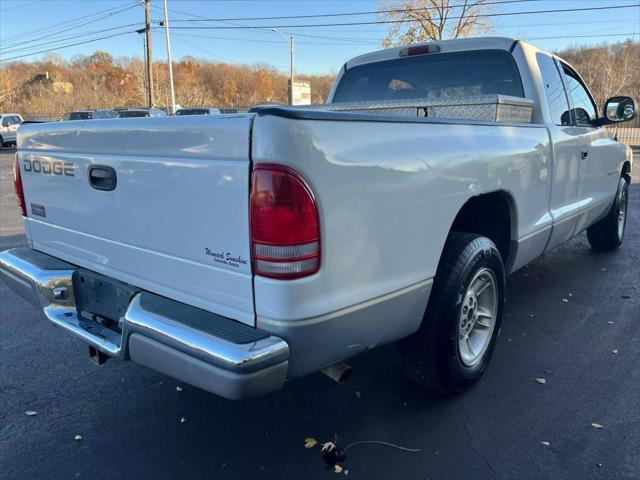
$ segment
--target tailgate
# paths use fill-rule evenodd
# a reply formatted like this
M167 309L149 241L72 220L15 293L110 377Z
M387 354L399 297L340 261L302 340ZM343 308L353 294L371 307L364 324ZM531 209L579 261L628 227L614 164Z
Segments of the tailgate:
M18 155L29 218L26 222L27 234L35 249L161 295L249 324L254 325L253 292L250 259L248 209L250 173L249 140L252 115L168 117L61 122L23 126L18 135Z

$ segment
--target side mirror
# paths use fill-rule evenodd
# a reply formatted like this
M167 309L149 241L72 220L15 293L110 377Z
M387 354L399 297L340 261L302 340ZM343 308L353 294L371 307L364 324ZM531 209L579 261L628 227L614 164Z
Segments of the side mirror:
M634 102L632 98L623 96L618 96L608 99L605 103L603 124L616 123L628 121L634 119L637 115Z

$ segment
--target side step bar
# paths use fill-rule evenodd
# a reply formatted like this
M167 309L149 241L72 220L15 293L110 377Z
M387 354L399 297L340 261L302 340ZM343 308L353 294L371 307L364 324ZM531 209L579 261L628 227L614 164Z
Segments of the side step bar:
M124 316L117 320L121 332L79 315L75 302L72 276L77 267L30 248L18 248L0 252L0 278L19 295L40 309L48 320L87 343L91 349L111 357L130 360L223 397L237 399L259 395L281 388L287 376L289 349L285 341L268 333L190 306L144 291L134 296Z

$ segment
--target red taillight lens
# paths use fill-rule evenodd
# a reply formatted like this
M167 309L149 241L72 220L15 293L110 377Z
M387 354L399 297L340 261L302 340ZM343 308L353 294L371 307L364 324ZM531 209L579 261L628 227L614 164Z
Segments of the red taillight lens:
M297 173L287 167L277 165L263 164L256 167L253 172L250 206L250 216L253 264L255 273L262 276L281 279L292 279L307 276L317 272L320 266L320 242L319 221L316 203L309 187Z
M14 178L14 187L20 209L21 209L23 217L27 217L26 204L24 196L24 193L19 165L17 154L14 161L14 168L13 172Z

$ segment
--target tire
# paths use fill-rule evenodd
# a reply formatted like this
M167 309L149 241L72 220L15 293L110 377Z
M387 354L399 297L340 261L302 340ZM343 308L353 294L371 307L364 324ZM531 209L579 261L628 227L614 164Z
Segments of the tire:
M429 302L419 330L411 336L399 341L397 345L403 370L410 380L427 389L442 393L457 393L469 388L481 378L491 358L500 329L505 291L505 271L501 256L496 246L490 239L476 234L453 232L448 237L436 275ZM470 291L475 289L478 281L485 279L490 283L491 277L494 283L476 297L476 305L488 309L484 303L489 297L487 290L494 290L490 295L495 301L493 318L489 321L485 318L476 325L475 320L467 338L476 338L484 329L483 322L493 324L486 332L481 348L474 347L479 358L473 360L469 358L468 343L464 342L464 333L469 327L469 316L477 312L472 311Z
M626 226L628 203L628 197L629 183L626 177L622 176L619 181L618 189L613 203L607 215L596 223L587 229L587 238L593 250L600 251L611 251L617 249L622 243Z
M0 138L0 148L3 148L5 146L4 141L1 135Z

